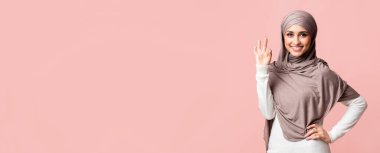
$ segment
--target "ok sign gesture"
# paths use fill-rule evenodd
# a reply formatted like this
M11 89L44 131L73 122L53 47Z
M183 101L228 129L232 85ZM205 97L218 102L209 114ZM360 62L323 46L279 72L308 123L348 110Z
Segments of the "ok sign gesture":
M265 38L264 44L262 47L261 40L258 40L258 46L255 46L254 51L253 51L256 57L256 64L264 65L268 65L271 61L272 54L272 50L267 47L268 40L269 39Z

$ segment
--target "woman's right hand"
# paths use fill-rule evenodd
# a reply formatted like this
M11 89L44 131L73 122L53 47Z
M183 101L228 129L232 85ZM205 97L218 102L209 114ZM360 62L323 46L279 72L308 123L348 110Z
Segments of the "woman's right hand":
M270 64L272 55L272 51L267 46L268 40L269 39L265 38L264 44L262 47L261 40L258 40L258 46L256 46L254 47L254 51L253 51L256 57L256 64L265 65L266 65Z

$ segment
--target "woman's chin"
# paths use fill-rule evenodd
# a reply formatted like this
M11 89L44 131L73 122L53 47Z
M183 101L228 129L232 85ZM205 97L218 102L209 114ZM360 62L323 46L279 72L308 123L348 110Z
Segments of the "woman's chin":
M302 55L304 53L301 51L298 52L292 51L289 53L294 57L298 57Z

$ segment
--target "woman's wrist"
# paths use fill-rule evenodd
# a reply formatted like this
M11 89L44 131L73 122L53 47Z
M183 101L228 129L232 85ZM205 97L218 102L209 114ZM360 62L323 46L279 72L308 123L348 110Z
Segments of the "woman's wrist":
M266 65L256 64L256 71L258 75L267 75L268 73L268 65Z

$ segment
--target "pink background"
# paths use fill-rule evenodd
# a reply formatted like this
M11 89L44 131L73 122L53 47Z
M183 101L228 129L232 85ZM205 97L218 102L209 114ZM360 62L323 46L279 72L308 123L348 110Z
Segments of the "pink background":
M259 111L256 94L255 62L251 51L257 40L268 36L270 45L277 60L280 41L280 23L283 16L293 9L303 9L313 14L318 24L317 49L318 56L328 61L331 68L337 72L368 101L369 107L357 125L348 134L331 145L332 153L373 153L380 149L379 141L380 133L378 121L380 107L379 88L380 69L378 64L380 27L379 14L379 2L362 0L341 2L302 0L243 1L193 0L184 1L172 0L143 0L139 1L105 0L63 0L59 1L41 0L2 0L0 7L0 153L255 153L264 152L263 130L264 120ZM325 128L329 129L338 121L346 108L339 103L329 115L325 122Z

